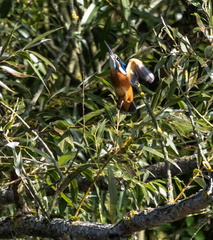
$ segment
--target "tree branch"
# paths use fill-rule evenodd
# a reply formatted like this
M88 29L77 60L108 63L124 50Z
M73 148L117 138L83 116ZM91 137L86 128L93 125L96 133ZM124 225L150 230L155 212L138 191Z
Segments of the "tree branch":
M174 160L174 163L178 165L179 168L178 168L173 164L171 164L171 172L172 176L174 176L186 174L191 173L196 167L197 169L197 155L195 154L190 156L185 156ZM150 174L146 180L147 181L153 180L154 179L158 179L165 178L167 173L166 167L166 163L164 162L158 162L158 163L151 165L143 169L150 172L153 174ZM141 175L141 179L143 179L143 175Z
M15 237L17 238L25 236L30 236L45 237L57 239L65 239L70 238L74 240L93 240L100 239L105 240L110 239L114 240L121 239L126 239L136 232L141 230L148 229L168 223L174 222L183 218L191 214L194 214L204 210L213 202L213 181L211 177L210 186L205 190L199 192L193 196L178 202L153 209L149 209L138 213L134 212L129 213L116 225L96 223L76 221L67 221L60 219L54 219L50 221L41 216L39 219L36 217L31 215L27 216L0 218L0 238L9 239Z

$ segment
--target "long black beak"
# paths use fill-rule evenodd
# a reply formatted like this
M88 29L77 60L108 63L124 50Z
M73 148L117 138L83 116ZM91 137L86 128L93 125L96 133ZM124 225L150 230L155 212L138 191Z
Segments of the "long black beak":
M105 40L104 42L106 45L108 49L110 55L113 56L114 54L112 50L109 46Z

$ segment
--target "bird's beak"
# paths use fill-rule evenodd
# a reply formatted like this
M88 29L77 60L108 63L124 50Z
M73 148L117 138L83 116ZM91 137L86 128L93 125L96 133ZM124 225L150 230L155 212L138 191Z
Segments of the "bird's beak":
M112 50L109 46L106 41L104 41L108 49L110 56L114 56L114 54Z
M109 53L110 67L111 69L115 69L116 68L116 64L115 55L112 50L106 42L107 41L104 41L108 49Z

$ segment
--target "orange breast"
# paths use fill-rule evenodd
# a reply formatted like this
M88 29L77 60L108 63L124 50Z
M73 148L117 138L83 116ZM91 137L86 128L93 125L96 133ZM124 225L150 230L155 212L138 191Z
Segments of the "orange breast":
M118 98L118 106L123 100L123 107L127 113L133 101L133 90L131 85L127 77L127 76L124 75L116 70L111 70L111 73L110 73L112 84L115 90L116 95Z
M129 81L128 80L127 76L124 75L116 70L111 70L111 73L110 73L112 84L115 90L115 92L118 98L122 98L124 100L129 100L130 96L129 97L125 95L133 95L132 94L132 87Z

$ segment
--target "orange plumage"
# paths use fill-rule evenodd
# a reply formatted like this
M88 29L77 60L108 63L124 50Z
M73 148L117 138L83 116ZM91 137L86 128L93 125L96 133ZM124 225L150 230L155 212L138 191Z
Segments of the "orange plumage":
M113 87L114 87L115 93L118 99L117 104L118 109L122 109L127 112L134 112L136 109L135 105L133 101L133 90L131 85L127 77L123 74L119 72L115 69L113 69L110 71L110 75Z
M118 109L123 110L127 112L134 112L136 111L136 107L133 100L134 97L133 94L132 84L137 84L139 79L141 78L151 83L152 82L154 81L154 75L144 66L143 62L139 60L134 58L130 59L128 64L126 64L115 54L113 52L107 43L105 42L106 45L109 51L110 61L110 75L113 87L114 87L115 93L118 99L117 103Z

